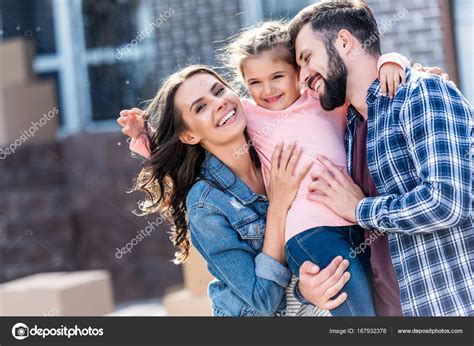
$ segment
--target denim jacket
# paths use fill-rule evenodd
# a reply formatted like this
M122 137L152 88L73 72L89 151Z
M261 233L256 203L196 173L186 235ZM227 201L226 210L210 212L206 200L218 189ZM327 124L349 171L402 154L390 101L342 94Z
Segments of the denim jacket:
M262 252L268 202L267 198L255 193L226 166L212 154L208 153L201 169L201 176L191 188L186 201L191 242L206 260L210 272L215 278L208 287L208 293L212 301L212 312L214 316L266 316L278 314L284 315L286 305L285 290L291 280L291 273L289 269L276 260Z

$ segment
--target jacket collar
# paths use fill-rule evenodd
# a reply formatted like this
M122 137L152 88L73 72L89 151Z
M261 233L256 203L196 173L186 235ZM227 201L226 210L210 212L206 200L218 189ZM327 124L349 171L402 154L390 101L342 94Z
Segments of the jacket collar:
M205 159L202 168L201 173L205 178L213 180L228 192L234 196L244 205L254 202L258 198L258 194L254 192L222 162L217 157L207 151Z

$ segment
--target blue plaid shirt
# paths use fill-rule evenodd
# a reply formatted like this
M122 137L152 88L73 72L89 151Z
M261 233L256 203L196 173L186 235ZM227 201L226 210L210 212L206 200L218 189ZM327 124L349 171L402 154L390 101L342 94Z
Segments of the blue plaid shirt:
M369 89L366 101L368 106L368 127L367 148L368 166L380 196L363 199L358 205L356 211L357 222L364 228L388 231L390 252L400 289L402 309L405 316L443 316L474 315L474 225L472 211L472 180L473 108L455 87L437 76L422 74L408 70L406 85L400 87L392 100L381 96L380 82L376 80ZM351 171L352 146L359 115L351 106L348 111L348 130L346 134L346 145L349 171Z

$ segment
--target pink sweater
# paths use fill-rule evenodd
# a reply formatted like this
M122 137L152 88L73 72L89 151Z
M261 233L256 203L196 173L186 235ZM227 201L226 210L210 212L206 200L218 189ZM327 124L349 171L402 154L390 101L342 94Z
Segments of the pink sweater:
M346 166L346 153L344 143L344 136L346 124L347 105L330 112L326 112L322 109L319 101L308 88L296 102L286 109L281 111L272 111L256 105L253 101L245 99L241 101L248 119L247 127L254 146L260 157L265 185L268 185L271 167L271 156L278 141L283 140L286 145L296 141L303 151L302 156L296 167L297 171L309 162L313 162L312 171L322 167L315 159L317 155L323 155L339 166ZM298 233L317 226L345 226L351 224L320 203L314 202L307 199L309 193L307 187L312 180L310 174L306 175L300 186L296 197L288 213L285 236L286 241Z
M308 162L313 162L312 171L322 168L316 159L316 155L323 155L341 167L346 167L346 154L344 142L344 136L346 125L347 105L340 107L333 111L329 112L323 110L318 99L314 93L307 89L296 102L286 109L281 111L272 111L256 105L251 99L241 99L248 121L247 129L252 140L250 144L254 146L260 157L265 185L268 185L271 166L271 156L278 141L283 140L286 145L296 141L303 150L302 156L297 166L297 170L302 168ZM351 223L337 215L324 205L307 199L308 193L307 186L312 181L309 173L303 180L287 217L285 237L286 241L299 233L314 227L323 226L344 226L351 225ZM384 62L394 62L405 68L410 66L408 59L395 53L383 55L379 60L378 69ZM133 138L130 148L148 158L149 152L147 139L142 136L139 140Z

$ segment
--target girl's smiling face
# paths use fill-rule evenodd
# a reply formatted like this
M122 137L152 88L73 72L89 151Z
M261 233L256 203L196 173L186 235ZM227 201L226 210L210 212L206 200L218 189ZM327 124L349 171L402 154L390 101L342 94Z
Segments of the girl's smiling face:
M260 106L270 110L277 111L286 109L300 97L300 89L298 75L296 68L282 59L275 59L273 51L266 51L256 56L248 57L243 60L241 64L241 69L245 83L253 100Z

